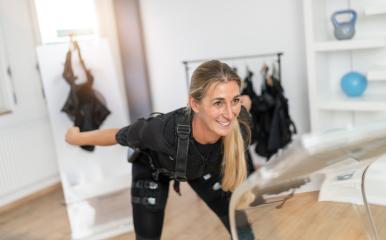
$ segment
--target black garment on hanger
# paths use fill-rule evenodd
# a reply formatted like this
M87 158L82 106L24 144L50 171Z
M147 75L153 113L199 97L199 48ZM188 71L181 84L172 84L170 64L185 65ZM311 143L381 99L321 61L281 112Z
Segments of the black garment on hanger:
M271 157L274 154L280 149L285 147L292 140L292 136L297 133L296 127L289 114L288 99L284 95L284 91L279 80L272 76L272 86L267 85L265 89L262 93L263 98L268 100L270 108L269 108L267 117L270 121L265 123L265 128L266 134L264 134L264 142L262 141L256 145L256 152L261 152L266 154L267 158Z
M249 72L244 81L245 83L245 87L241 93L247 95L252 99L252 104L250 112L252 116L253 125L252 134L252 143L256 143L255 152L259 155L267 158L268 159L280 149L286 146L292 139L292 135L296 133L296 128L294 123L289 115L288 106L288 100L284 95L284 91L279 80L271 76L272 80L272 85L271 86L267 84L265 78L265 86L262 91L262 95L257 95L254 90L252 81L253 73Z
M61 110L66 113L74 123L74 126L78 126L81 132L94 130L99 128L100 126L110 113L109 109L102 103L101 95L92 88L94 78L90 71L86 68L80 53L79 45L74 41L74 46L77 50L82 67L86 74L87 82L80 84L76 84L75 81L77 78L74 74L71 63L72 53L70 48L67 52L63 76L69 84L71 88L69 94L65 103ZM84 145L81 148L88 151L93 151L96 146Z

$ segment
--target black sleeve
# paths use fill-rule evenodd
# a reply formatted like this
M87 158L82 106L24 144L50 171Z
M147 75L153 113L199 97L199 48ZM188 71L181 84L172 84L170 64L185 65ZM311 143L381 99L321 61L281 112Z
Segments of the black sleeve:
M117 143L123 146L128 146L127 141L127 130L129 127L128 125L127 127L121 128L117 133L115 137L117 142L119 142Z
M119 144L124 146L128 146L134 148L149 149L155 151L165 151L165 139L163 135L163 131L165 123L163 119L159 117L152 117L147 119L142 118L138 120L132 124L119 130L116 135L116 139Z

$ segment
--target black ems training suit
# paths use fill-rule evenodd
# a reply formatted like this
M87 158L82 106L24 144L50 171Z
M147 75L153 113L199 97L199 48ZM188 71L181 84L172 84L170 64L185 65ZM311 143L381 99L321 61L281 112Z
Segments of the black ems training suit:
M182 108L166 114L151 117L147 119L142 118L130 125L119 130L116 137L119 144L133 148L136 150L131 159L132 164L132 187L131 191L134 225L137 240L147 240L160 239L162 230L164 216L164 212L169 190L169 181L173 179L175 167L178 141L176 130L177 125L181 116L186 116L186 108ZM220 219L229 232L230 230L228 215L229 204L231 193L222 191L220 173L223 154L221 138L218 142L211 144L200 144L194 140L190 132L187 159L186 174L187 182L197 194ZM250 117L243 106L240 116ZM191 125L191 117L187 122ZM245 128L241 131L245 133Z

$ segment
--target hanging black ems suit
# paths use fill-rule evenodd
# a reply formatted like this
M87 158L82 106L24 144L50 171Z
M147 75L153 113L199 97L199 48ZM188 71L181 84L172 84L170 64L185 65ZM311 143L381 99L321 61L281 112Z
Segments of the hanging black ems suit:
M61 111L66 113L73 122L75 127L79 127L81 132L94 130L99 128L111 112L104 103L104 98L98 91L93 88L94 77L89 69L87 69L81 53L80 47L76 41L73 41L74 51L77 51L80 64L86 76L86 82L82 83L76 83L77 77L74 73L72 66L72 50L70 49L67 51L63 74L63 77L70 86L70 91L65 103L62 108ZM95 146L89 145L82 145L81 148L87 151L94 151Z
M119 144L133 148L135 152L131 158L132 166L132 200L134 223L137 239L159 239L161 235L165 207L169 190L169 183L172 178L176 182L186 181L220 219L226 228L230 231L228 215L228 208L231 193L222 191L221 186L221 168L223 152L221 139L213 144L200 144L194 140L191 134L191 116L187 115L185 107L166 114L152 116L147 119L143 118L117 132L116 138ZM247 111L242 107L241 115L248 117Z

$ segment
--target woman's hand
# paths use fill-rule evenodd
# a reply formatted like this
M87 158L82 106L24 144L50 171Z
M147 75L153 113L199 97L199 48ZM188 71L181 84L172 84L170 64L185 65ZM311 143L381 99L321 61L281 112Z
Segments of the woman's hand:
M252 102L249 96L247 95L242 95L241 97L240 95L241 103L248 111L249 112L251 110Z
M80 135L80 131L78 127L72 127L68 129L66 134L65 137L66 142L72 145L79 145L80 143L79 139Z

